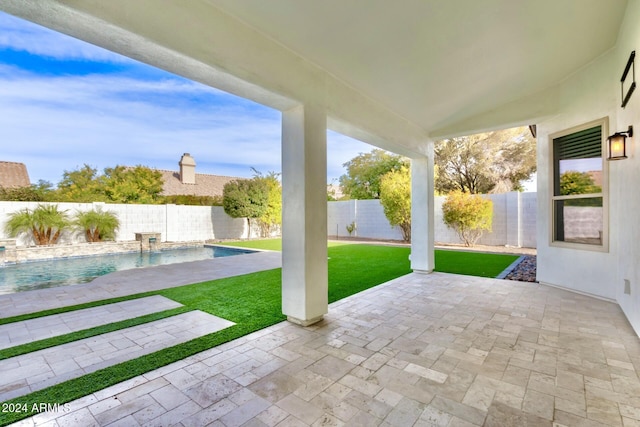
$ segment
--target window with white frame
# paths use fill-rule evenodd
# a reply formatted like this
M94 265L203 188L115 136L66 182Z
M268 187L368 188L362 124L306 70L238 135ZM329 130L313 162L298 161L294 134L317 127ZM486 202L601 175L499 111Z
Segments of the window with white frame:
M569 246L607 250L607 230L606 163L604 159L604 137L606 129L606 120L603 119L565 132L552 135L552 165L553 181L552 214L553 219L552 242L559 246Z

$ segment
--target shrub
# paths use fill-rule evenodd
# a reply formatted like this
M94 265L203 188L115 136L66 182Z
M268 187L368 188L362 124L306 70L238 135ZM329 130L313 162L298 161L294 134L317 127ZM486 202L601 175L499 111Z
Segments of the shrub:
M44 205L40 204L33 210L26 208L11 214L5 226L5 230L8 235L12 237L16 237L23 233L30 233L33 239L37 245L46 245L55 244L58 240L61 234L70 224L66 211L60 211L57 205Z
M401 229L404 241L410 242L411 238L411 180L409 168L403 166L400 170L396 170L386 173L380 180L380 201L383 207L385 215L392 226L396 226Z
M443 212L443 219L445 223L449 228L453 228L466 246L473 246L480 238L485 230L491 232L493 207L491 201L484 199L478 195L472 195L458 190L450 192L442 206Z
M352 221L351 224L347 225L346 228L346 229L349 234L349 236L352 236L352 234L356 229L357 226L356 225L355 221Z
M90 242L100 242L106 240L110 240L114 239L116 230L119 228L120 223L117 217L113 212L107 211L102 211L100 208L92 210L78 213L74 222L74 225L84 233L87 241Z

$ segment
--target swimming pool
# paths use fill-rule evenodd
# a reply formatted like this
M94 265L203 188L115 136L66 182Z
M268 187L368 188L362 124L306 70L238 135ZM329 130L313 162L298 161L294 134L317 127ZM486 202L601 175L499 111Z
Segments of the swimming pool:
M68 258L44 261L37 261L0 266L0 294L16 293L29 290L71 285L89 282L95 278L112 272L136 268L201 260L213 258L238 255L255 252L255 251L214 246L162 250L153 252L141 252L83 257Z

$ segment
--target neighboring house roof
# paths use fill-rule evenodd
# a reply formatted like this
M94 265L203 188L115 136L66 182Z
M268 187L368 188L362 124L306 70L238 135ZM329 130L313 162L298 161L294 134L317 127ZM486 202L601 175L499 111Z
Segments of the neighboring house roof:
M16 162L0 161L0 187L9 188L29 187L31 185L26 166L25 164Z
M231 181L242 178L235 177L201 174L195 173L195 184L185 183L181 183L180 172L164 170L160 170L164 183L162 195L180 195L215 196L222 196L223 192L223 188L225 184Z

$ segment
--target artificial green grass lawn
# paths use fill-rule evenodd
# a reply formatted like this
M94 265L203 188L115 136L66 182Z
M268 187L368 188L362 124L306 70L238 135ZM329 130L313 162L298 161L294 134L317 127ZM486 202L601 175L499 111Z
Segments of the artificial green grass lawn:
M435 250L435 271L448 273L468 275L483 277L496 277L519 257L514 255L448 250ZM246 248L281 251L281 239L267 239L265 240L257 240L221 243L221 244ZM407 247L387 246L378 246L390 254L394 252L403 253L402 249L406 250L406 257L410 252ZM355 260L354 268L361 268L358 273L366 273L368 268L366 259ZM366 246L333 241L329 243L329 248L334 248L338 246ZM329 267L329 274L331 275L332 266L330 262ZM393 263L398 259L393 257ZM337 276L335 280L341 280Z
M435 250L435 271L449 273L475 276L493 278L497 276L502 272L520 256L515 255L487 253L446 250Z
M179 311L200 310L233 321L236 325L218 332L83 376L10 401L12 403L26 404L29 409L35 403L65 403L112 385L277 323L285 319L281 312L281 269L277 269L140 294L116 299L120 301L152 295L162 295L184 305ZM410 251L408 247L403 247L332 243L328 249L329 285L329 302L333 302L411 272L408 257ZM468 272L497 275L517 257L512 256L446 251L436 251L436 271L472 274ZM112 330L115 325L109 325L21 346L18 355ZM251 244L255 248L277 248L280 244L280 239L264 241L254 241L231 244L236 246ZM126 327L169 315L164 312L119 323L116 327ZM0 413L0 424L4 425L32 415L32 413ZM49 311L0 320L1 323L33 318L52 313ZM105 304L117 300L109 300L55 310L61 312ZM17 349L0 352L0 358L12 357ZM466 273L461 268L465 265L471 266Z

